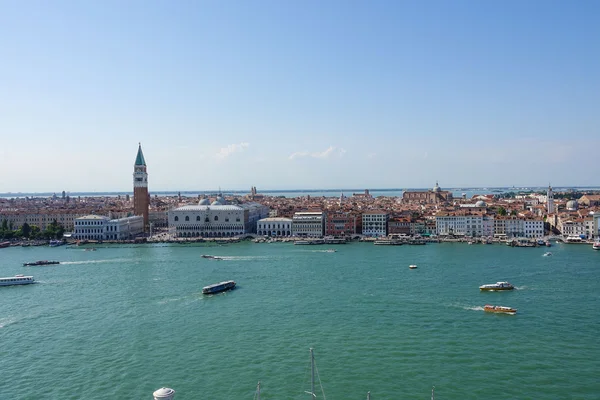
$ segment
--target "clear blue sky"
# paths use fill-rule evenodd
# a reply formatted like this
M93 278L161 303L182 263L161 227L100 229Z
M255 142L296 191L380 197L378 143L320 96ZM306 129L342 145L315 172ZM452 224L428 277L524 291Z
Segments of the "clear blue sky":
M384 188L431 187L438 179L442 187L459 186L598 185L600 133L600 1L313 1L0 1L0 192L131 190L133 168L138 142L142 142L149 173L150 191L227 189L348 188Z

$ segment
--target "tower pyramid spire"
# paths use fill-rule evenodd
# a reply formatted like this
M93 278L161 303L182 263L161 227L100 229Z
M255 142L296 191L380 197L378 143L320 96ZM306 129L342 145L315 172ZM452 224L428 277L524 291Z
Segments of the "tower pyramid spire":
M141 143L139 143L139 146L135 162L135 166L146 166L146 163L143 154L141 146Z

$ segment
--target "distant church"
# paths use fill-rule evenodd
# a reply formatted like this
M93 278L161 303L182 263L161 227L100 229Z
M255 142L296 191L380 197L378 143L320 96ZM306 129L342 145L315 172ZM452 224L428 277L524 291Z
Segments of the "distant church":
M431 204L439 204L448 203L453 200L453 196L451 191L447 191L441 190L441 189L436 181L435 187L431 190L425 191L405 191L403 194L403 202L408 203Z
M148 177L146 164L140 142L134 166L133 181L133 187L134 215L143 216L144 224L144 230L147 230L149 222L149 205L148 182Z

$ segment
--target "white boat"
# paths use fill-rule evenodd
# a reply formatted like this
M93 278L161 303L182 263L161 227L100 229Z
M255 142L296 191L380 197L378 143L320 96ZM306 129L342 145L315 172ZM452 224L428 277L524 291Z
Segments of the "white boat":
M326 249L328 250L324 250L324 252L333 253L337 251L334 249Z
M417 265L409 265L409 268L412 269L416 269L417 267Z
M595 242L594 243L592 246L593 249L596 250L600 250L600 240L599 240Z
M236 282L232 280L228 281L225 281L207 286L203 287L202 292L204 294L214 294L234 289L236 285Z
M514 286L508 282L504 281L505 282L497 282L494 284L488 284L482 285L479 287L481 291L494 291L513 290Z
M0 286L22 285L35 283L34 277L32 276L27 276L20 274L19 274L12 277L8 277L0 278Z
M545 252L543 256L545 257L552 256L552 253L550 252Z

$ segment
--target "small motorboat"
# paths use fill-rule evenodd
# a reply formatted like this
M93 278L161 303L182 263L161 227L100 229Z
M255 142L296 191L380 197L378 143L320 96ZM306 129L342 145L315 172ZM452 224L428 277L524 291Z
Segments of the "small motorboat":
M516 309L509 307L503 306L485 305L484 307L484 311L487 312L497 313L514 314L518 311Z
M542 255L545 257L552 256L552 253L551 252L547 252Z
M336 250L334 249L328 249L323 252L332 253L336 252Z
M409 268L412 269L416 269L417 267L417 265L409 265Z
M508 282L498 282L494 284L488 284L482 285L479 287L481 291L494 291L509 290L513 290L514 286Z
M23 266L36 266L53 265L60 264L60 262L59 261L39 260L39 261L23 263Z
M593 243L592 248L595 250L600 250L600 240L598 240Z
M218 260L222 260L223 258L218 256L208 255L201 255L202 258Z

